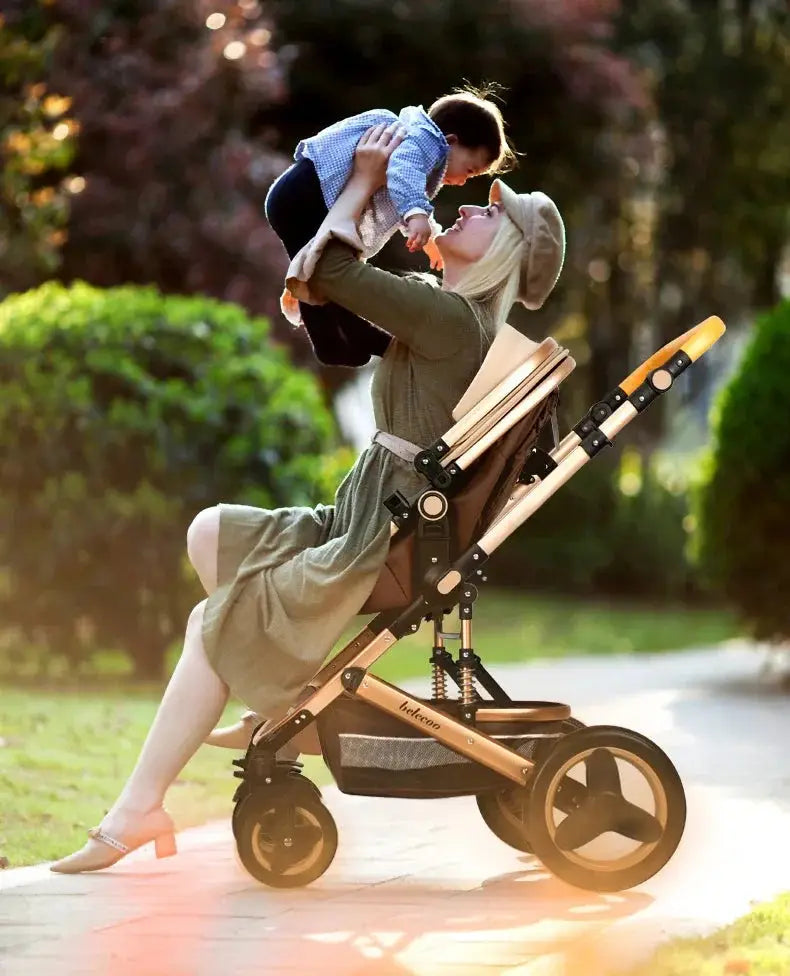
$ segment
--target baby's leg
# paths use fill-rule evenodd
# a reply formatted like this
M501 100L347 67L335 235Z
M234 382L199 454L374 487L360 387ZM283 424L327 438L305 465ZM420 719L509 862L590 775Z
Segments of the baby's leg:
M289 168L270 188L265 205L267 219L291 258L315 235L327 214L327 210L315 168L310 160L302 159ZM318 360L323 364L356 367L366 364L372 355L382 356L391 339L389 335L348 310L333 304L317 306L300 303L302 319Z
M391 340L390 335L346 309L333 303L319 306L300 303L302 319L319 361L326 365L358 367L366 364L372 355L383 356Z

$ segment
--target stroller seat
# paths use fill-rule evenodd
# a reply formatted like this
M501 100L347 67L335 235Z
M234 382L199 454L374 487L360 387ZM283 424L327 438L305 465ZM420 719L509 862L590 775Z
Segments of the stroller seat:
M461 553L490 523L507 500L529 454L556 405L556 389L575 367L575 361L552 337L538 344L507 324L500 329L475 377L453 410L454 424L434 447L435 457L426 459L455 474L454 483L441 487L449 505L446 513L436 491L427 489L421 497L422 506L436 506L431 523L431 538L438 549L444 541L451 557ZM359 613L366 614L408 606L423 570L415 558L415 533L405 519L397 516L393 522L389 553L374 588ZM445 552L436 552L433 556L437 561ZM496 451L487 450L497 441Z

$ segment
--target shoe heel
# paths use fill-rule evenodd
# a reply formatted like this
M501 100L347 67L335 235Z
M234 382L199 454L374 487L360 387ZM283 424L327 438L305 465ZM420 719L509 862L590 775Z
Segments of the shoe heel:
M177 851L176 842L174 833L168 833L157 836L154 841L155 847L155 854L157 858L163 858L176 855Z

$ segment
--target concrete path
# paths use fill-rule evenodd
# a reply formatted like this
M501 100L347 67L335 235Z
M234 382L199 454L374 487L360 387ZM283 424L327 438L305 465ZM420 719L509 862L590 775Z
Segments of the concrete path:
M790 885L790 698L759 682L759 659L752 649L734 646L726 650L678 655L582 659L495 670L513 697L567 699L583 721L628 725L654 738L672 756L687 786L689 814L686 836L670 866L638 890L603 896L577 891L548 876L533 859L505 847L483 826L472 798L421 802L346 797L329 788L323 794L338 823L341 849L329 871L309 888L285 893L259 886L238 866L228 824L211 825L179 834L179 857L157 862L143 850L103 874L55 877L41 867L0 872L0 973L4 976L211 976L258 974L339 974L351 976L608 976L647 956L655 945L672 935L705 931L727 922Z

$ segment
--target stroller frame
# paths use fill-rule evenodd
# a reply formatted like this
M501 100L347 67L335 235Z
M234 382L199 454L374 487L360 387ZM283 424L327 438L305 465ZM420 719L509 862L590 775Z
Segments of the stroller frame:
M712 316L659 350L593 407L558 444L549 453L534 446L510 497L479 538L451 562L441 556L448 552L441 530L454 481L505 431L554 392L576 365L565 350L547 339L530 359L503 380L441 438L415 456L414 466L431 484L413 503L397 492L385 503L393 514L392 535L427 527L427 542L421 550L418 539L414 597L406 607L381 611L317 673L298 707L271 727L258 727L236 775L243 780L235 798L241 805L247 796L295 779L306 782L294 765L277 761L275 754L342 696L354 697L433 738L451 750L501 776L503 788L535 791L541 768L549 762L524 756L479 729L479 725L517 717L532 723L574 722L569 705L547 702L514 703L482 665L472 646L473 605L486 575L483 567L499 546L577 472L613 441L625 426L672 386L676 378L718 340L726 328L720 319ZM400 639L415 632L425 618L434 621L434 644L431 659L434 698L429 703L368 672L370 667ZM616 890L623 880L617 872L600 872L603 878L580 877L578 864L564 871L556 852L545 843L537 855L565 880L602 890ZM581 791L564 773L547 802L564 809L557 798L564 788L571 808L580 804ZM273 871L253 871L258 879L279 886L305 883L298 871L289 876L275 864ZM460 688L457 718L444 709L448 674ZM442 631L443 616L458 605L460 635ZM294 829L293 803L287 815L273 817L282 829L268 831L272 837ZM685 806L669 853L651 873L668 861L682 834ZM457 664L443 643L450 638L461 639ZM612 738L592 751L607 748L619 755L621 743ZM562 737L569 739L597 731L583 728ZM492 698L482 701L475 689L477 681ZM239 833L234 826L245 866L250 868ZM650 742L662 762L667 758ZM263 820L257 816L259 838ZM314 880L314 865L306 880Z

